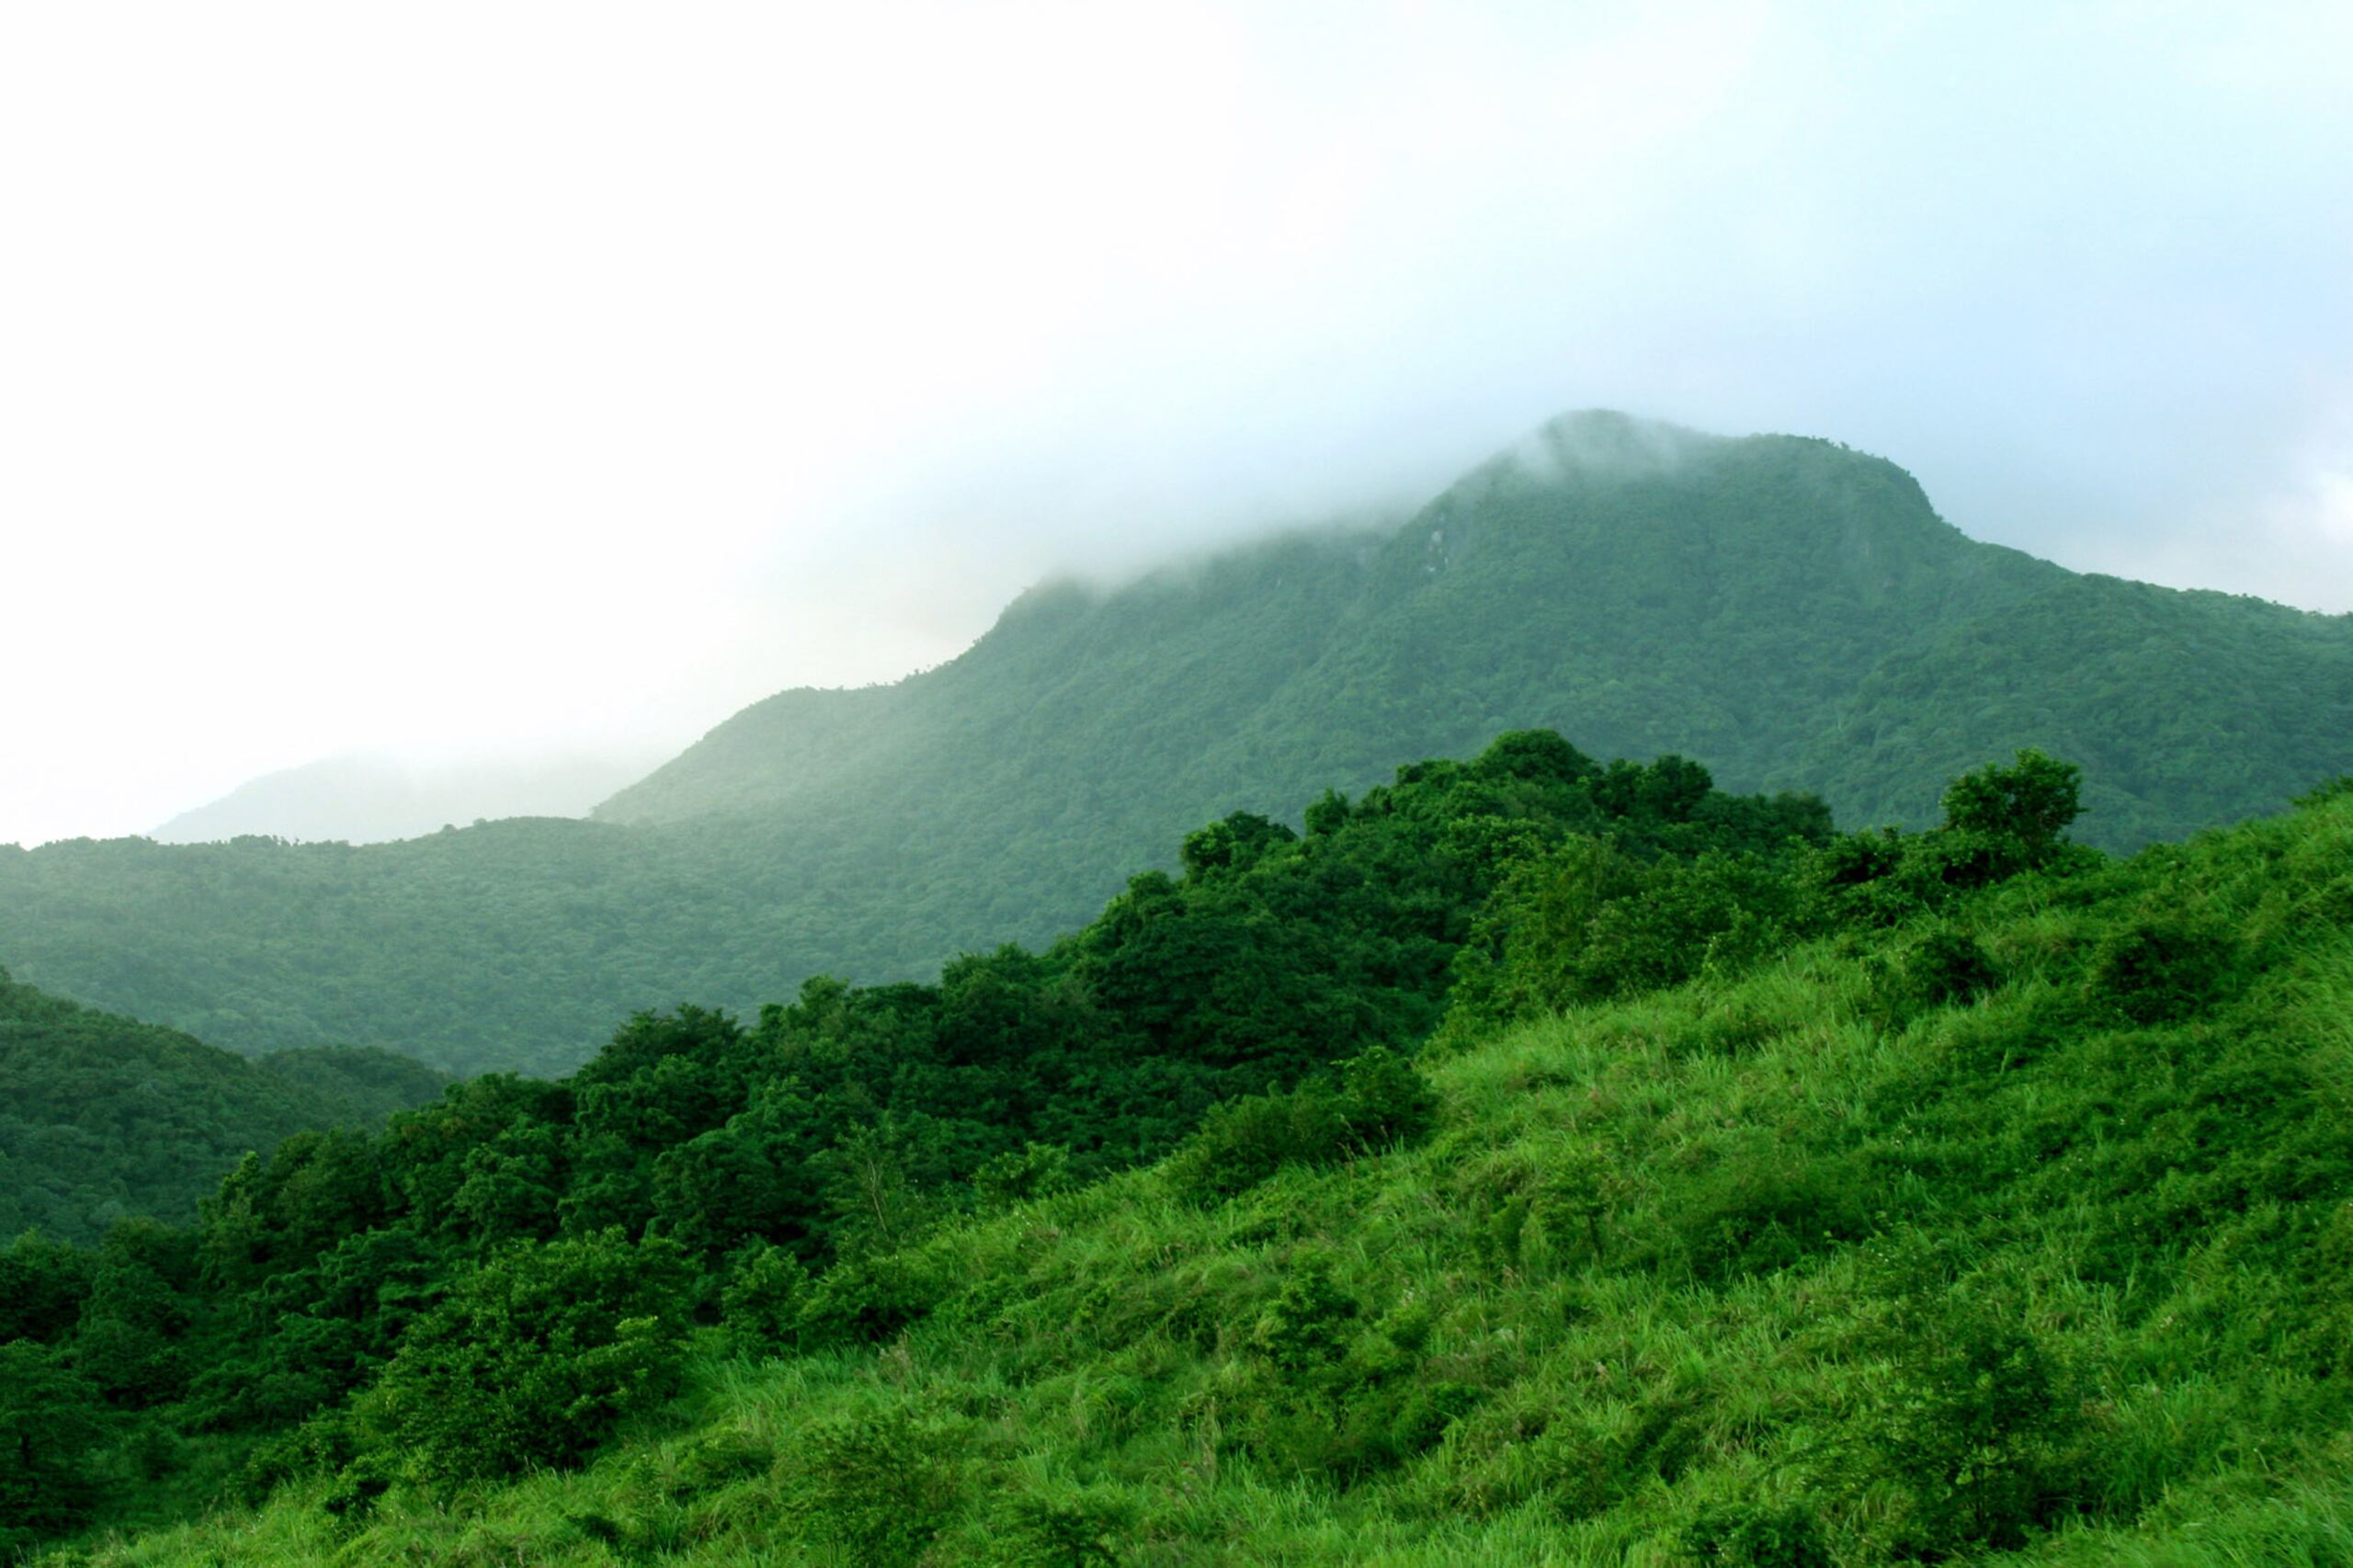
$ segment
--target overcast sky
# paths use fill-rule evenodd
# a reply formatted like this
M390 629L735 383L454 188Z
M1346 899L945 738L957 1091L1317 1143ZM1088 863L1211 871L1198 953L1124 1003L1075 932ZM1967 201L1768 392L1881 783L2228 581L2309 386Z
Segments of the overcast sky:
M2353 610L2353 6L2095 5L911 5L87 4L0 7L0 841L140 832L260 772L355 748L443 758L484 751L678 743L777 687L885 680L954 654L1028 581L1060 567L1110 573L1282 521L1415 495L1561 409L1618 406L1717 430L1819 433L1895 459L1963 529L2082 567Z

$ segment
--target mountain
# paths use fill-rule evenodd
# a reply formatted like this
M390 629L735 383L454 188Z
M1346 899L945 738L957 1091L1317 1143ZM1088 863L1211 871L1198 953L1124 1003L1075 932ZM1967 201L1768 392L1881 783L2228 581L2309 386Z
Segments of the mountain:
M0 969L0 1237L36 1227L52 1238L93 1243L119 1218L147 1215L183 1224L194 1221L197 1199L212 1192L240 1156L306 1130L369 1124L439 1095L447 1080L411 1059L381 1051L314 1048L247 1061L177 1032L82 1006L14 982Z
M574 755L535 759L481 759L423 767L380 756L344 756L281 770L249 780L218 800L179 813L151 835L164 843L206 843L255 835L309 841L383 842L420 836L448 825L520 816L584 816L603 798L642 770L638 761Z
M1517 725L1555 728L1598 755L1706 756L1729 786L1819 791L1844 823L1928 821L1944 782L1976 758L2031 744L2086 762L2093 780L2084 837L2120 849L2264 811L2353 758L2353 617L2322 617L2248 599L2091 578L1965 536L1938 517L1915 480L1892 464L1822 440L1774 436L1729 440L1600 412L1559 419L1461 480L1389 535L1291 539L1103 593L1064 584L1027 596L964 657L888 687L789 692L749 709L595 812L601 821L656 822L850 810L912 821L950 800L955 826L1013 835L1090 830L1135 844L1145 822L1179 824L1238 802L1262 810L1324 785L1358 789L1411 756L1460 754Z
M1553 728L1596 756L1703 755L1728 790L1818 791L1847 825L1930 821L1944 782L1979 759L2034 745L2086 766L2085 839L2117 849L2261 812L2353 762L2353 619L2081 574L1962 536L1896 465L1824 440L1781 436L1722 438L1597 412L1558 419L1449 486L1400 528L1294 534L1108 589L1059 582L1026 594L958 660L885 687L781 693L739 714L583 821L513 820L379 846L71 842L0 855L0 954L37 983L251 1051L333 1040L386 1046L456 1069L567 1070L632 1010L688 998L749 1011L818 971L870 980L927 975L962 949L1007 939L1039 946L1082 919L1190 826L1239 809L1279 816L1327 786L1356 794L1417 756L1471 755L1505 730Z

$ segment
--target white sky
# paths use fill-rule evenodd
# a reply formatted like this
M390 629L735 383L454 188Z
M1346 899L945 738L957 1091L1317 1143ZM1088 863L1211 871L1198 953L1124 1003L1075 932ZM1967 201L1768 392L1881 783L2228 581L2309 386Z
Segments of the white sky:
M1029 579L1063 566L1109 572L1277 522L1414 494L1563 408L1615 405L1712 428L1827 434L1904 462L1961 527L2079 566L2353 609L2353 6L995 5L38 4L0 4L0 841L138 832L263 771L360 747L422 756L685 742L743 703L787 685L881 681L953 654Z

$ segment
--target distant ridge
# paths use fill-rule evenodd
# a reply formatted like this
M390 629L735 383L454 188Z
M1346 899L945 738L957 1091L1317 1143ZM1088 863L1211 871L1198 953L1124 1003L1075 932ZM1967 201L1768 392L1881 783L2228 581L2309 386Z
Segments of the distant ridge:
M789 691L752 705L579 821L510 822L379 846L86 843L0 855L0 956L30 981L250 1051L328 1038L390 1046L450 1067L559 1071L584 1059L629 1010L687 999L750 1009L821 971L868 981L926 976L974 943L1051 941L1144 867L1170 864L1184 832L1234 810L1287 814L1327 787L1354 794L1418 757L1474 755L1504 730L1553 728L1596 756L1703 756L1727 790L1817 791L1846 827L1930 822L1948 778L2031 744L2084 767L2083 839L2120 850L2264 812L2353 764L2353 618L2086 575L1962 535L1899 466L1827 440L1782 435L1725 438L1597 410L1552 420L1454 482L1400 527L1288 534L1108 590L1058 583L1027 593L962 656L890 687Z
M638 759L565 755L537 760L475 760L432 767L409 765L389 756L360 755L331 757L260 776L211 802L180 812L151 835L165 843L203 843L256 835L320 842L374 843L407 838L482 819L526 816L580 816L643 767Z

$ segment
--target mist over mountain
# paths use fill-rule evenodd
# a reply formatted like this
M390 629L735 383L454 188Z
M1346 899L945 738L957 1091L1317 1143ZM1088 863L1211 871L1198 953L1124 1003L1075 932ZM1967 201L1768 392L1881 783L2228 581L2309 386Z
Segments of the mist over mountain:
M422 765L384 755L352 755L326 758L256 778L212 801L176 814L149 835L165 843L206 843L256 834L307 841L382 842L407 838L478 820L535 816L580 816L645 768L641 757L567 755L530 758L481 758Z
M1946 781L1983 759L2036 745L2085 766L2083 837L2119 849L2263 812L2353 761L2353 619L2085 575L1961 535L1896 464L1816 437L1717 437L1603 412L1557 419L1460 478L1398 528L1290 534L1108 589L1061 582L1027 593L961 657L888 687L785 692L753 706L597 809L597 821L513 820L382 846L88 842L0 854L0 952L29 981L248 1051L334 1040L406 1050L443 1067L566 1069L633 1009L689 998L749 1010L823 971L867 982L923 976L977 945L1049 943L1201 823L1240 810L1286 816L1327 788L1354 794L1419 756L1472 755L1501 732L1549 727L1596 756L1703 756L1727 790L1818 791L1847 827L1931 821Z
M1602 755L1703 756L1734 786L1822 792L1844 823L1915 824L1930 817L1944 781L1988 752L2033 743L2092 759L2085 836L2120 848L2267 810L2347 756L2353 711L2353 621L2227 596L2180 592L2078 574L1961 534L1902 468L1822 439L1770 436L1732 439L1596 410L1555 419L1474 470L1386 534L1294 535L1108 591L1056 584L1028 594L962 658L887 687L785 693L748 710L596 811L600 821L665 822L792 812L842 793L914 822L970 797L994 801L1006 830L1048 833L1127 820L1139 852L1151 841L1145 820L1188 821L1240 803L1268 810L1302 790L1362 788L1411 756L1460 754L1512 726L1552 726Z

